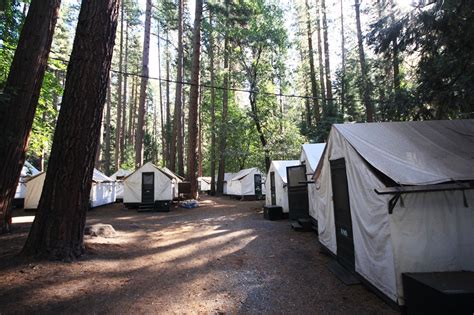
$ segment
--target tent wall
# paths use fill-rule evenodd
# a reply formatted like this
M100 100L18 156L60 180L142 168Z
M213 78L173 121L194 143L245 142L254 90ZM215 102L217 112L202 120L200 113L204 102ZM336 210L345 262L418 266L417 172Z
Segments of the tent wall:
M108 204L115 202L116 198L115 182L92 182L91 190L90 195L90 207L96 207Z
M283 207L282 208L284 213L289 213L288 200L288 195L286 187L286 183L283 181L281 177L272 164L267 175L268 181L265 186L265 197L266 205L271 205L271 192L270 173L275 171L275 183L276 205Z
M334 127L332 128L328 143L327 151L321 166L319 175L316 179L319 241L336 255L337 250L330 165L329 160L345 159L351 212L355 257L355 271L388 297L399 304L403 304L403 293L401 274L407 272L424 272L466 270L474 270L474 213L471 208L464 208L462 192L456 191L419 193L403 195L403 207L399 201L392 214L388 214L388 202L392 195L377 195L373 189L386 187L372 171L368 164ZM469 205L474 204L474 192L468 189L466 196Z
M404 208L399 204L394 208L393 213L390 217L390 226L396 268L398 296L403 297L401 273L406 272L422 272L455 271L463 270L474 271L474 190L466 190L465 194L469 207L465 207L463 201L463 195L461 191L430 192L403 195Z
M122 180L119 180L115 182L116 196L116 200L118 199L122 199L123 201L124 193L124 185Z
M42 174L36 176L30 179L26 184L26 190L24 206L25 209L37 209L41 195L46 175L46 173L42 173Z
M123 199L124 203L132 203L137 204L142 202L142 173L149 172L154 173L154 199L156 200L169 201L174 199L178 192L172 180L163 173L151 163L147 163L132 174L125 178L123 182L124 186L124 195Z

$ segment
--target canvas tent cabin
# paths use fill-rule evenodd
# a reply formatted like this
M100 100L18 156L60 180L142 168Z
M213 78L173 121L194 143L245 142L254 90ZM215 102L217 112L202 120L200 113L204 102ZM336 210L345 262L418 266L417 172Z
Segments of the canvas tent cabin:
M175 185L174 186L173 194L174 198L172 199L178 199L180 194L180 192L178 188L180 186L177 184L185 182L184 181L184 178L176 174L166 167L162 167L161 170L171 178L172 178Z
M211 177L198 177L198 190L201 192L209 192L211 189Z
M132 173L132 171L123 169L120 169L109 177L115 181L116 197L116 201L123 201L123 195L124 191L123 180L124 178Z
M36 175L40 173L40 171L38 170L31 164L27 161L26 160L22 168L21 173L14 197L14 203L13 203L15 207L24 207L24 201L26 194L26 181L31 177Z
M308 182L312 181L314 173L319 162L323 154L326 143L316 143L312 144L303 144L300 157L301 164L305 166L306 178ZM318 216L316 209L316 185L312 183L307 184L308 208L309 214L314 224L317 224L317 220Z
M228 172L230 173L224 173L223 188L223 193L224 195L228 195L227 189L227 185L230 180L234 177L236 173L232 173ZM218 177L218 175L217 174L215 178L216 184L216 186L217 186Z
M91 190L90 195L90 205L92 208L116 202L116 182L98 170L94 168L93 175Z
M246 200L254 200L259 199L262 197L264 190L263 184L264 182L264 178L262 178L262 173L256 167L252 168L244 169L235 174L227 183L227 194L232 196Z
M269 170L267 174L267 182L265 186L266 192L265 194L266 198L266 206L281 206L284 213L289 213L288 197L287 184L287 167L297 166L301 163L297 160L275 160L271 162Z
M178 184L181 180L180 178L169 170L164 168L160 168L149 162L148 162L131 174L124 178L123 182L124 186L124 196L123 201L126 206L130 208L138 207L141 205L146 205L155 204L159 207L169 207L174 198L178 198Z
M116 202L115 201L115 181L105 175L96 169L94 169L90 194L90 207L96 207ZM25 204L24 208L30 210L37 209L43 188L46 175L45 171L38 174L32 177L26 182L27 190L25 198Z
M391 300L400 305L405 304L402 277L403 273L463 271L474 271L474 166L474 120L457 120L452 121L397 122L383 123L333 125L329 137L324 156L319 163L314 177L317 190L318 231L320 243L336 256L339 263L360 276Z

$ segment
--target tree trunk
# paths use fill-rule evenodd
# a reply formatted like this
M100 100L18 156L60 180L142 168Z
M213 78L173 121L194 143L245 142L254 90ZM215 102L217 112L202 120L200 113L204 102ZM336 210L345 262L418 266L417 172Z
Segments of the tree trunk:
M104 169L107 175L111 174L111 91L110 74L108 83L106 103L106 107L105 130L105 139L104 160Z
M135 92L136 78L134 75L132 78L131 93L131 95L129 105L129 119L127 135L128 139L128 144L133 146L134 142L133 141L134 137L133 136L133 132L132 128L133 126L134 112Z
M328 30L327 20L326 13L326 7L325 0L321 0L322 19L323 29L324 53L325 58L326 91L327 105L326 114L332 117L336 116L335 115L333 100L332 86L331 75L330 64L329 53Z
M358 46L360 66L361 70L361 89L360 93L362 97L363 102L366 109L366 118L367 122L373 122L374 109L370 99L369 80L368 78L367 67L365 59L365 53L364 51L362 34L360 16L360 4L359 0L355 0L356 25L357 33Z
M121 7L120 30L119 65L119 69L117 87L117 106L116 115L115 142L115 170L119 170L121 162L121 152L122 150L121 145L122 141L121 141L122 111L122 94L123 86L122 82L123 76L123 39L124 35L123 24L124 19L123 12L124 5L122 3Z
M340 6L341 14L340 12L341 24L341 93L340 91L341 97L341 105L340 112L343 118L344 115L345 105L346 81L345 83L346 77L346 61L345 40L345 36L344 31L345 33L344 22L344 5L343 7L344 0L340 0Z
M220 131L219 148L219 161L218 170L217 191L217 195L223 195L223 189L225 169L226 150L227 134L227 128L228 120L227 122L228 104L228 79L230 71L229 62L229 39L226 31L224 42L224 68L223 91L222 110ZM226 10L228 10L228 5L226 1ZM228 19L228 12L227 17Z
M313 106L314 115L315 123L318 123L320 119L320 109L319 102L318 87L316 79L315 67L314 62L314 55L312 39L312 35L311 18L309 5L307 0L305 0L306 15L307 25L307 35L308 49L308 53L310 68L310 75ZM307 126L311 128L311 116L307 116L309 117L310 125Z
M135 167L137 168L143 165L143 144L145 132L145 106L149 71L148 67L149 59L150 37L151 19L151 11L152 5L151 0L146 0L145 24L144 39L142 61L141 77L140 94L138 110L138 118L136 131L135 146Z
M317 30L318 53L319 69L320 89L322 101L322 108L325 109L327 105L327 100L325 84L324 64L323 61L323 53L321 31L321 10L319 0L316 0L317 18L316 24Z
M193 47L191 79L190 95L189 100L189 110L188 133L188 151L187 166L188 178L190 182L191 192L191 197L196 200L198 196L198 191L197 172L196 168L197 164L197 143L199 131L198 121L200 82L200 59L201 37L201 24L203 0L195 0L195 15L193 37Z
M184 149L185 145L184 141L185 129L185 122L186 118L185 116L185 112L182 108L181 112L180 127L178 136L177 147L177 172L180 176L185 177L184 168ZM184 88L183 90L183 94L182 105L186 104L186 99L185 101L186 93ZM186 62L183 62L183 67L185 63Z
M171 128L172 126L171 122L170 95L170 64L169 41L169 32L167 28L166 33L166 159L165 157L167 167L170 168L170 163L171 157L170 153L172 132Z
M212 8L209 8L209 23L210 27L209 36L209 65L211 90L211 110L211 127L210 125L211 133L210 157L210 161L211 191L210 190L211 195L216 195L216 173L215 175L216 167L216 122L215 111L216 95L214 86L215 86L214 56L214 45Z
M199 88L198 115L199 118L198 123L199 128L198 145L198 169L197 173L198 177L202 177L203 175L203 158L202 154L203 134L203 130L202 113L203 115L202 106L202 101L203 95L202 91L203 89L202 84ZM201 73L201 78L203 75L203 73Z
M126 130L127 116L126 118L127 106L127 101L128 79L128 46L129 38L128 31L129 27L128 26L128 22L126 22L125 48L125 53L123 63L124 61L124 71L125 73L123 77L123 83L122 106L122 118L120 142L120 159L122 162L125 161L125 156Z
M90 193L94 164L94 158L97 145L103 108L106 96L119 7L117 0L83 1L79 16L73 48L68 67L64 92L43 190L34 222L23 250L23 254L61 260L73 260L84 253L83 235Z
M171 144L170 151L170 169L174 172L176 172L177 161L176 157L177 149L177 141L182 141L179 136L181 132L182 105L183 91L182 83L183 77L183 22L184 0L178 0L178 44L177 69L175 103L173 128Z
M254 121L259 137L265 157L265 162L266 172L268 172L270 165L271 161L269 152L267 146L267 141L263 132L258 112L257 101L257 94L253 93L249 93L249 99L251 107L252 113L252 117ZM257 86L256 81L256 77L255 75L254 80L254 81L250 83L251 89L253 91L255 90Z
M25 22L23 26L15 53L0 101L0 125L3 133L0 139L0 231L8 231L10 227L10 207L17 187L27 148L29 135L31 129L47 63L50 48L60 6L60 0L50 0L44 1L32 0Z
M158 70L159 82L158 80L159 88L159 92L160 96L159 100L160 106L160 112L161 132L162 154L162 165L165 166L166 156L166 141L165 122L163 106L164 106L163 101L163 96L161 76L161 63L160 30L160 25L158 20L157 22L157 44L158 52L157 56L158 60Z

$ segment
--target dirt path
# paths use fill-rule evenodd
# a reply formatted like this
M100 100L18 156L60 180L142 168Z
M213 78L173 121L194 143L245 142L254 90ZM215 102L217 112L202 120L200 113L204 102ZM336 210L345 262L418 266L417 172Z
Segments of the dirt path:
M76 263L45 262L29 263L14 258L26 237L29 224L18 224L14 234L0 236L0 314L19 313L121 313L283 313L287 314L320 313L393 313L391 309L372 293L361 286L345 286L330 273L326 266L331 258L320 253L316 235L312 233L300 233L292 231L287 221L274 222L263 220L260 202L243 202L220 198L206 197L198 209L174 209L169 213L137 213L118 204L93 210L88 215L88 223L110 223L118 232L118 238L90 238L85 241L90 252Z

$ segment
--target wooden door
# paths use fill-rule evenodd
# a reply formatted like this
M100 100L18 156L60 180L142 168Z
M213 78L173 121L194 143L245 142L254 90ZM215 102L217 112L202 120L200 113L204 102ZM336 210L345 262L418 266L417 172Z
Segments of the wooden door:
M331 161L330 160L333 197L336 234L337 250L337 258L339 263L351 271L355 271L354 245L351 215L349 197L345 160L342 157L342 159Z
M275 180L275 174L274 172L270 172L270 179L271 197L271 205L276 205L276 197Z
M142 173L142 203L153 203L154 201L154 173L152 172L145 172L147 173Z
M299 165L297 166L287 167L287 186L288 194L289 216L290 220L296 220L300 219L309 218L308 195L306 173L306 169L304 165Z

